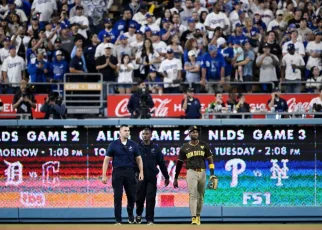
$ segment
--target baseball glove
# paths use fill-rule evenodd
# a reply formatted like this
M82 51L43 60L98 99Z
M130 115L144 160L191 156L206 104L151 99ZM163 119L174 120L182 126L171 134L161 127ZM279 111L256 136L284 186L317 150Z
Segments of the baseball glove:
M214 176L211 176L208 183L207 188L210 189L216 190L218 186L218 179L217 177L213 175Z

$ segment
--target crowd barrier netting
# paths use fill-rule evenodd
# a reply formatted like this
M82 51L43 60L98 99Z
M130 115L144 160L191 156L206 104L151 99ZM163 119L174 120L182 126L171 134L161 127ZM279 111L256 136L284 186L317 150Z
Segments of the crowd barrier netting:
M207 189L204 201L206 206L269 207L276 206L280 207L297 206L322 206L322 126L315 126L279 125L277 126L208 126L200 127L200 139L209 144L214 157L216 167L215 172L219 179L219 188L215 191ZM107 186L101 183L102 163L109 143L117 138L119 133L117 127L98 127L88 128L80 126L76 127L1 127L0 136L0 207L4 208L15 207L72 208L113 207L113 190L111 184L111 164L108 171L109 178ZM170 175L170 186L164 187L164 177L159 172L158 179L157 207L189 207L187 186L185 178L186 171L184 166L179 181L179 189L174 189L172 185L179 150L183 143L189 141L187 126L167 127L153 128L152 139L160 147L165 159L167 168ZM143 127L133 126L131 130L131 139L138 142ZM123 205L127 204L125 194ZM207 180L210 175L207 170Z

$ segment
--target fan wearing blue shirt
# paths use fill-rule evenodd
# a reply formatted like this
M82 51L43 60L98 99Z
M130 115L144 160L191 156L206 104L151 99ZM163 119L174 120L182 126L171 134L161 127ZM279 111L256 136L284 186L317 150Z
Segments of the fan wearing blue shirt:
M218 53L221 53L223 56L226 62L225 73L225 78L231 79L229 78L232 76L232 72L233 68L232 64L231 64L234 57L234 52L233 48L228 46L226 40L222 37L218 39L217 40Z
M122 222L122 205L123 187L127 197L128 204L127 202L128 221L130 224L134 224L134 218L133 211L135 202L136 194L136 174L135 170L137 165L139 172L138 178L141 182L144 178L142 157L139 152L138 145L133 141L129 139L130 133L130 128L126 125L120 125L120 138L110 143L105 156L103 164L102 181L105 185L107 182L107 172L109 163L112 159L113 172L112 170L112 185L114 193L114 210L116 221L116 225L120 225Z
M228 39L228 43L231 44L234 42L232 41L239 41L241 45L244 41L248 40L248 39L243 33L243 25L240 23L236 23L235 27L235 31L234 35L229 36Z
M222 85L225 81L225 68L226 64L223 55L217 52L217 47L213 45L212 45L208 47L208 53L206 53L203 57L201 64L202 72L202 76L201 81L204 82L204 86L206 81L209 82L213 82L216 84L212 85L207 84L208 88L208 93L213 93L216 91L222 91Z
M105 29L101 30L98 35L98 38L102 43L104 40L105 35L108 35L111 39L111 43L113 43L114 44L117 38L117 36L115 36L119 33L113 30L113 27L112 20L108 18L106 18L105 20L104 18L104 23Z
M134 24L136 25L136 29L139 30L140 28L140 26L136 21L132 20L132 16L131 11L130 9L125 9L123 12L123 18L116 22L113 28L113 32L114 30L116 37L119 37L119 35L124 33L127 32L130 24Z

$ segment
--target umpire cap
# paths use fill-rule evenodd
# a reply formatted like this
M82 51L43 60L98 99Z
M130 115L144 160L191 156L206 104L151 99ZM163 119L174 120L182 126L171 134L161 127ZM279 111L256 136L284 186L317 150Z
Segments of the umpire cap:
M198 127L196 126L190 126L189 129L189 133L190 133L195 130L199 131L198 130Z

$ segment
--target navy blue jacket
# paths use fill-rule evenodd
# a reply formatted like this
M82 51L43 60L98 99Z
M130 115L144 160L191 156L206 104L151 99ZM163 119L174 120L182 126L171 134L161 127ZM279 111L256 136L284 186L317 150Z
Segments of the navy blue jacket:
M151 142L150 145L146 145L142 142L140 142L139 145L139 151L140 151L143 163L144 173L144 178L149 179L156 179L157 174L159 173L159 169L156 167L159 166L162 173L165 178L165 179L169 179L169 174L168 174L163 155L158 145Z
M113 161L112 164L113 168L126 168L133 167L133 169L136 165L136 157L141 155L140 154L137 143L133 141L128 139L126 145L123 145L120 139L119 139L110 143L106 153L106 156L113 157Z

